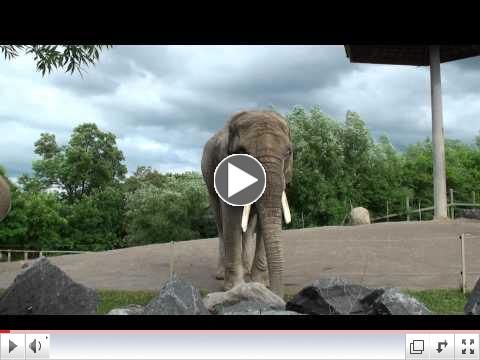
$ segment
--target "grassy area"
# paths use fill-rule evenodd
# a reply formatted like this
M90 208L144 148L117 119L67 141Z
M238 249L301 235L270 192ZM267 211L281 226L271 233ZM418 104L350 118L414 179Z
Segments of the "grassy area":
M437 289L433 290L421 290L417 291L411 290L404 290L404 292L410 295L427 306L434 314L459 315L464 314L464 307L467 301L468 301L469 293L463 294L460 290L454 289Z
M158 291L128 291L106 290L99 290L100 300L100 306L97 314L106 314L111 310L115 308L120 308L125 307L130 304L145 305L157 295L158 295Z

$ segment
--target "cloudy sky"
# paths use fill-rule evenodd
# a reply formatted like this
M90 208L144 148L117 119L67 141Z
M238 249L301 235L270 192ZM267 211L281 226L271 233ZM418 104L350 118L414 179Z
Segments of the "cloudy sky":
M358 112L375 137L385 132L398 149L429 136L431 127L429 69L422 67L349 64L343 46L118 46L102 52L99 64L88 69L84 76L55 73L42 78L31 57L23 56L10 61L0 60L0 161L11 178L30 171L33 158L33 144L42 132L55 133L59 143L66 143L74 127L85 122L95 122L102 129L116 134L130 173L139 165L148 165L160 171L199 170L202 147L211 134L223 126L230 114L243 109L265 108L273 105L284 114L298 104L309 108L315 104L332 117L343 120L348 109ZM480 130L480 57L442 64L444 115L446 136L471 143Z

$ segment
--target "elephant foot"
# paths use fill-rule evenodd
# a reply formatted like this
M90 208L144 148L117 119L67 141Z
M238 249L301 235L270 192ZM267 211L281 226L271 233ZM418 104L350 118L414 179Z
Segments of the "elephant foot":
M269 280L268 271L259 269L258 268L254 266L251 273L251 281L260 283L266 286L267 287L269 287Z
M225 277L225 268L223 266L219 266L217 269L215 277L218 280L223 280Z
M245 283L243 275L241 271L237 272L234 272L230 271L224 280L224 290L227 291L238 285Z

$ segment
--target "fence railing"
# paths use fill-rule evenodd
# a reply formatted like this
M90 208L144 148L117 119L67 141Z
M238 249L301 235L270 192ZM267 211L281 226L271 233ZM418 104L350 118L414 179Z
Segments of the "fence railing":
M410 205L410 200L408 195L405 200L405 211L394 213L389 213L389 201L387 201L386 206L386 215L378 217L372 219L372 222L376 222L384 220L387 222L393 218L398 218L405 217L406 221L410 221L410 217L414 214L418 214L418 218L421 222L422 218L422 213L433 211L435 207L431 206L422 208L420 207L421 201L418 202L418 208L412 208ZM476 203L475 192L472 192L472 203L464 202L455 202L454 195L454 190L450 188L449 195L449 200L447 204L447 208L451 219L455 219L455 207L465 207L469 208L476 207L480 207L480 203Z
M29 254L39 254L40 258L42 256L47 256L47 254L77 254L88 253L91 251L75 251L53 250L29 250L7 249L0 249L0 259L3 259L4 254L6 253L7 255L7 262L11 262L12 260L12 253L22 253L24 254L23 259L24 257L24 261L28 261L29 257Z

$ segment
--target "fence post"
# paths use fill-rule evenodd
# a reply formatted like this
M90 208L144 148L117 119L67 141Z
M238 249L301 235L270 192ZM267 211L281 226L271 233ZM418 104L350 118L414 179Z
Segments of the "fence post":
M389 202L387 199L386 204L386 221L389 222Z
M40 251L39 253L39 257L42 257L43 255L43 251Z
M475 195L476 195L474 190L473 192L472 190L472 202L475 206L476 202Z
M11 252L12 251L8 250L7 257L7 261L10 262L11 262Z
M28 251L25 251L24 254L24 261L28 261Z
M174 261L175 255L174 242L173 240L170 242L171 246L171 250L170 267L170 280L172 280L174 276Z
M461 285L463 294L467 293L466 292L466 273L465 254L465 250L464 233L462 233L460 237L461 243L461 261L462 265L461 276L462 283Z
M422 221L421 212L421 200L419 200L418 203L419 221Z
M409 198L407 195L406 200L406 209L407 221L410 221L410 211Z
M454 199L453 190L452 188L448 189L450 190L450 211L451 219L454 219Z

